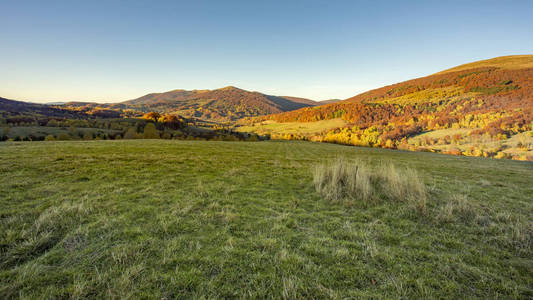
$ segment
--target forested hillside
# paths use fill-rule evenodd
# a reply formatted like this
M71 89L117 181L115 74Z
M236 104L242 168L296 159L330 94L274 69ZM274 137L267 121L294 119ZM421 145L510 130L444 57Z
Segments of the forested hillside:
M285 135L281 133L278 137L289 139L305 139L355 145L441 152L447 153L480 156L513 157L517 159L526 159L533 156L533 147L531 141L533 126L533 55L522 55L496 58L465 65L422 78L415 79L369 91L340 102L257 118L252 121L256 123L269 120L281 123L290 122L313 122L331 119L341 118L347 122L346 126L332 130L304 135L295 134ZM505 141L512 140L512 146Z
M186 117L192 117L204 120L223 122L234 121L242 118L259 116L289 111L316 105L320 103L308 99L286 96L273 96L229 86L224 88L212 90L177 90L161 93L151 93L136 99L114 104L83 103L77 102L66 103L63 107L75 110L92 111L96 108L104 108L119 111L125 114L133 115L137 113L155 112L180 115Z

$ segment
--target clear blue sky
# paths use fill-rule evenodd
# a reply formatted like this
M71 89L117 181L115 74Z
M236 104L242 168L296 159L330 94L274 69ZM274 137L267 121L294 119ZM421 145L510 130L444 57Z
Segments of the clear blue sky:
M271 94L307 97L313 99L346 98L367 90L433 73L462 63L504 55L533 53L533 1L252 1L20 1L0 0L0 97L37 102L58 101L82 101L115 102L136 98L150 92L160 92L175 89L212 89L230 85Z

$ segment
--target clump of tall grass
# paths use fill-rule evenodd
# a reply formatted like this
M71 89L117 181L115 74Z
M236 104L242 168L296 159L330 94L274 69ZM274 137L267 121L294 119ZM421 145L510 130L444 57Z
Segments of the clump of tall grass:
M457 221L463 221L464 223L468 223L480 217L468 199L466 195L460 194L453 194L447 200L445 205L441 207L437 215L437 220L446 223Z
M407 168L400 169L391 163L383 164L373 168L362 162L345 162L341 158L334 162L316 165L313 171L313 183L318 193L331 202L349 204L355 201L371 201L386 198L390 200L409 203L415 209L420 212L424 212L426 208L427 196L427 191L417 172L415 170Z
M367 167L361 164L351 163L345 163L340 158L336 163L330 164L322 164L315 166L313 177L313 182L318 193L328 200L334 202L344 202L357 199L362 200L368 200L372 197L372 192L369 175Z
M427 201L427 189L416 170L408 168L400 169L390 162L389 164L383 164L377 169L376 176L382 180L381 189L388 198L409 203L416 210L421 213L425 212Z

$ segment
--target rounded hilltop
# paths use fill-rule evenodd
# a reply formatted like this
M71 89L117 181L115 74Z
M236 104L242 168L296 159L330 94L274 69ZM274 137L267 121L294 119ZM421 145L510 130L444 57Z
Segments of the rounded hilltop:
M494 58L464 64L439 72L435 74L442 74L452 72L460 71L477 68L488 67L495 67L503 69L516 69L533 68L533 55L511 55L507 56L502 56Z

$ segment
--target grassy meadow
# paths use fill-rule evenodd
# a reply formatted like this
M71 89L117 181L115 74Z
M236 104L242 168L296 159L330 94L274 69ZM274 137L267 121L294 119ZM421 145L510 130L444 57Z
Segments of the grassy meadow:
M337 145L295 141L233 142L158 140L109 140L100 141L7 142L0 144L0 298L226 298L237 297L252 298L533 298L533 256L531 250L533 226L533 163ZM313 170L320 164L327 164L340 158L347 163L363 162L370 167L392 162L398 169L411 168L428 191L424 209L416 209L401 199L377 198L344 202L330 201L317 192L313 183Z
M325 131L345 126L347 122L340 118L311 122L307 122L303 123L299 122L294 122L280 123L270 120L265 121L251 125L235 127L235 130L239 132L258 133L256 134L263 135L268 134L274 136L279 136L281 137L285 135L296 134L305 135L321 133Z

